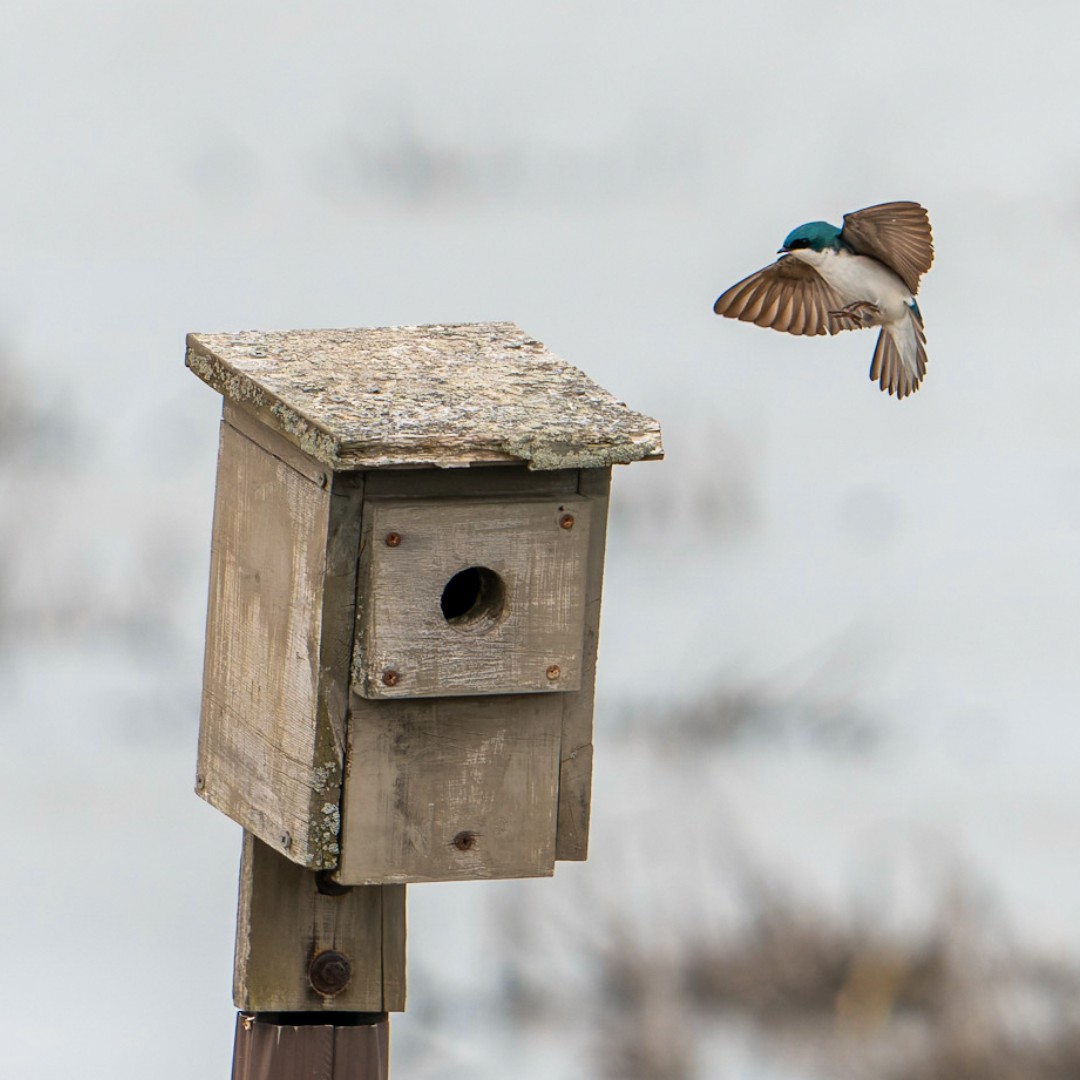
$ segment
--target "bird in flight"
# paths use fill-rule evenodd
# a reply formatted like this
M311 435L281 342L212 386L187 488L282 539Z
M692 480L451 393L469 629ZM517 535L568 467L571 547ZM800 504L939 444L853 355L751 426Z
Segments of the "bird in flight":
M842 228L820 220L803 224L789 233L779 251L780 259L730 287L714 303L715 314L798 335L816 335L877 326L881 328L870 369L870 379L901 400L918 389L926 370L925 334L922 316L915 298L921 276L930 269L934 253L928 212L916 202L900 201L881 204L844 215Z

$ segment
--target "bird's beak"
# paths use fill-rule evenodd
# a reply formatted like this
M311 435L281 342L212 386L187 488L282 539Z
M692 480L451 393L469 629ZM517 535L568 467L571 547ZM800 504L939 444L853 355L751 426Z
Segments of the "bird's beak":
M777 252L777 254L783 254L789 252L791 249L785 246L782 246Z

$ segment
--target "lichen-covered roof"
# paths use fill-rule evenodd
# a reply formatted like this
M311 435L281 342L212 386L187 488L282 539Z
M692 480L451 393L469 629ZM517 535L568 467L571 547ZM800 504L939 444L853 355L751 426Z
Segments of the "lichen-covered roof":
M535 470L599 467L663 456L659 423L628 408L576 368L559 359L511 322L331 330L255 331L188 335L186 362L193 372L231 401L246 406L317 459L337 470L393 466L453 467L523 461Z

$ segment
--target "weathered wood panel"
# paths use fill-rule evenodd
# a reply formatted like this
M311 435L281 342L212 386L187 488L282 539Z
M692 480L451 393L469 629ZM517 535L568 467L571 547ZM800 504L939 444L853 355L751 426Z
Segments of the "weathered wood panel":
M519 497L536 498L572 496L578 492L579 469L536 472L514 462L492 467L461 469L416 469L398 468L366 472L366 495L373 499L468 498L508 498Z
M369 698L389 698L576 690L581 684L586 576L592 503L575 495L543 500L369 500L364 507L363 548L358 585L358 647L354 653L354 688ZM448 605L454 581L461 585L454 606Z
M233 403L226 399L223 404L223 421L232 427L321 488L327 488L331 471L323 464L303 452L283 435L265 424L249 405Z
M405 887L401 885L338 887L324 881L320 892L318 873L296 865L245 831L241 865L234 975L234 1002L239 1009L256 1012L286 1012L311 1010L371 1012L402 1011L405 1006ZM331 954L330 961L347 963L347 982L330 986L316 974L314 982L330 992L319 992L312 980L312 961Z
M239 1013L235 1035L232 1080L389 1080L389 1022L385 1016L350 1016L351 1023L299 1024L282 1017L265 1017Z
M588 549L581 684L579 693L565 695L562 727L557 844L556 857L560 860L582 860L587 859L592 785L594 700L606 539L606 531L611 474L611 469L590 469L579 472L579 493L590 500L592 515Z
M339 812L349 665L355 600L355 553L358 542L362 491L351 478L334 478L332 486L323 487L231 426L223 422L214 519L197 790L208 801L293 860L315 868L335 865L338 851Z
M356 616L356 585L364 490L364 474L337 474L333 477L325 559L316 726L315 767L313 771L311 831L320 857L308 863L316 868L336 865L340 850L340 808L347 735L346 730L349 703Z
M314 458L338 470L407 465L454 467L525 460L533 470L593 468L663 456L658 422L634 411L510 322L359 329L188 334L186 361L192 371L231 401L244 404Z
M407 930L406 884L385 884L372 886L356 886L352 888L379 888L383 897L382 912L383 960L383 1008L387 1011L403 1011L406 1006L407 975L406 954Z
M547 876L554 869L562 695L525 695L372 702L353 694L349 727L348 780L344 796L342 856L336 878L349 883Z

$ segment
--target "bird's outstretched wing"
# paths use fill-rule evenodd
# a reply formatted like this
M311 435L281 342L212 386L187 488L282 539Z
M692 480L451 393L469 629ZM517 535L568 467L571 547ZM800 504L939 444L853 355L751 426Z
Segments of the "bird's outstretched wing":
M723 293L713 305L716 314L798 335L818 335L834 332L829 325L829 312L842 306L842 300L816 271L800 259L784 256L776 262L742 280Z
M930 267L934 256L931 227L926 210L916 202L901 201L876 205L844 216L840 239L858 254L871 257L887 265L897 273L913 295L917 292L920 278Z

